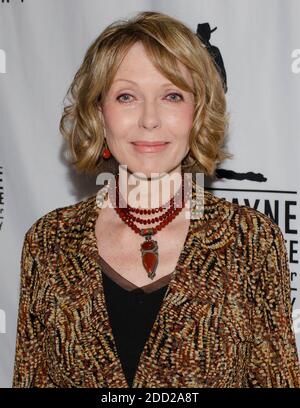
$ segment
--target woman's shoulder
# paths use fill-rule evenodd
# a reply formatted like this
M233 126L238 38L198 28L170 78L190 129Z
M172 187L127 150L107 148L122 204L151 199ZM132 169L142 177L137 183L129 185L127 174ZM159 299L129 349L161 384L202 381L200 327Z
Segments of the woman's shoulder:
M212 212L216 222L216 224L218 219L224 225L226 225L226 220L234 231L235 235L239 235L241 241L246 242L251 240L252 245L259 241L265 241L267 247L274 240L276 236L284 237L281 229L275 221L267 215L257 209L241 204L229 201L227 199L219 197L207 190L204 190L204 214L208 214Z
M231 202L223 198L217 197L213 193L206 191L205 193L203 222L199 219L199 229L197 223L196 234L196 238L201 235L201 242L210 248L216 251L232 251L234 258L238 259L239 264L250 273L256 275L260 270L260 266L264 264L265 260L271 256L274 261L275 258L274 254L283 259L286 257L286 248L283 233L277 223L267 215L258 210L248 206ZM250 266L254 264L258 267L254 268Z
M95 194L94 194L75 203L55 208L44 214L34 221L26 231L24 238L33 248L38 248L40 249L46 246L64 232L77 225L81 224L88 212L88 210L94 208L95 202Z

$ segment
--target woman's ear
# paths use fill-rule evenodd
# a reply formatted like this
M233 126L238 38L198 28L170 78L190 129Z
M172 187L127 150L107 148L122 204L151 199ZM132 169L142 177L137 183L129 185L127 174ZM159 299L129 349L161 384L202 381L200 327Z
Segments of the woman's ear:
M104 123L103 110L102 105L99 103L97 104L97 108L99 115L99 116L102 122L102 123L104 127Z
M105 136L106 134L106 130L104 118L102 110L102 107L100 106L98 106L99 118L100 118L103 129L104 134L104 138L107 136Z
M102 112L103 110L103 108L101 98L99 95L96 100L96 105L98 110Z
M102 110L102 106L100 102L97 102L97 107L98 111L102 113L103 111Z

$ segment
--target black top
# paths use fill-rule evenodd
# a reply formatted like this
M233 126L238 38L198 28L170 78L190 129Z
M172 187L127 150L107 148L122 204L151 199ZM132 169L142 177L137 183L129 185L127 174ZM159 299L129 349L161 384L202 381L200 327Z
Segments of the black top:
M120 275L101 257L101 265L103 273L103 286L109 318L113 333L118 353L126 379L130 387L131 387L139 359L161 306L166 291L172 274L163 277L149 284L142 287L138 287Z

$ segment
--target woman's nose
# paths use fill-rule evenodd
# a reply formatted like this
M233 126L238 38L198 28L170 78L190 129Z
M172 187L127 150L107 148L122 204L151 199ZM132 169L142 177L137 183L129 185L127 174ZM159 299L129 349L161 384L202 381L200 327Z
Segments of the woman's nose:
M160 124L160 120L158 108L157 103L153 100L143 100L140 115L140 125L143 127L151 129L152 128L158 127Z

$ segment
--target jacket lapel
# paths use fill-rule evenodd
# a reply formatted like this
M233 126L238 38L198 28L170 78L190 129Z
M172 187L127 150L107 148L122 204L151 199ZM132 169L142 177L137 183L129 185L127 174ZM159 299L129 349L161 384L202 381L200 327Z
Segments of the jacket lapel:
M191 219L188 233L176 267L155 321L140 357L132 387L174 387L178 386L199 387L206 378L211 362L207 353L205 342L209 340L210 330L218 325L218 320L214 311L215 307L221 310L226 293L226 275L230 266L230 259L225 270L221 259L235 240L235 236L231 221L233 214L232 207L222 205L223 201L204 190L204 211L199 219ZM56 312L55 316L56 334L62 326L69 325L73 335L69 348L62 351L64 355L62 359L60 382L64 377L65 386L123 388L128 386L118 355L106 306L102 281L102 274L95 233L95 225L100 210L97 206L95 194L80 204L75 213L66 214L60 228L61 240L59 261L60 265L58 278L65 283L56 292ZM196 199L195 183L193 182L193 199Z

